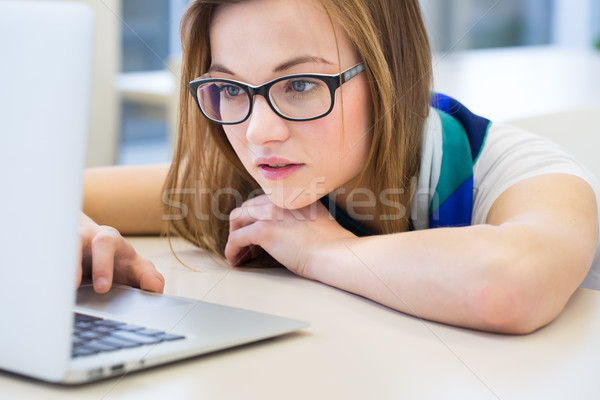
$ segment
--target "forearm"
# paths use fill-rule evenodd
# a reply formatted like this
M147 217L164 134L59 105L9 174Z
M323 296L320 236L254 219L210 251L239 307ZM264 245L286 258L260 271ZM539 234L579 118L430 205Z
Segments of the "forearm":
M462 228L439 229L369 237L341 241L335 246L323 247L310 263L309 277L366 297L400 311L426 319L478 329L509 332L527 332L544 325L556 316L582 278L580 265L591 262L587 256L577 260L571 258L572 252L564 251L565 247L548 245L559 239L538 233L538 228L529 229L526 225L513 224L505 226L480 225Z
M169 166L168 164L147 166L121 166L94 168L85 171L85 182L83 211L97 223L114 227L124 234L160 234L162 227L162 207L161 196L162 188Z

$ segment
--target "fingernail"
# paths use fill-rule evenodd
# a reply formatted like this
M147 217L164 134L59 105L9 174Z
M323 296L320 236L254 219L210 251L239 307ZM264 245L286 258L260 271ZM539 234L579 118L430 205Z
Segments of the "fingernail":
M103 277L102 277L95 280L95 285L94 285L96 290L104 290L108 287L108 283L109 284L107 279Z

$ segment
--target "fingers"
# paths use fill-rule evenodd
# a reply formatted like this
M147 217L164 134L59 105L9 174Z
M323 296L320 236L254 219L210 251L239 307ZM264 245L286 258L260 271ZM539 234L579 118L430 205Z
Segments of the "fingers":
M161 293L163 292L165 283L164 278L156 269L153 263L136 254L133 260L130 261L128 267L127 272L126 282L121 282L129 285L138 287L141 289ZM118 273L122 270L118 265L115 271Z
M276 222L284 222L287 215L297 210L289 210L278 207L265 195L261 195L245 202L239 207L233 210L230 214L230 234L225 249L224 254L227 260L234 266L240 265L247 261L258 257L264 253L263 241L268 242L272 236L269 232L269 223ZM302 220L302 214L298 219Z
M352 233L341 227L333 218L326 207L318 201L298 209L286 209L279 207L273 203L265 196L261 196L243 203L240 207L233 210L230 215L230 230L228 239L225 249L225 256L232 265L237 266L260 255L259 251L264 251L280 263L294 272L302 274L312 253L324 243L335 239L355 237Z
M230 214L230 231L233 231L259 220L266 221L270 221L283 218L283 214L284 210L276 207L264 196L267 202L259 202L255 200L259 198L255 198L244 203L239 207L234 209Z
M93 239L91 248L92 258L92 274L95 290L100 293L104 293L110 289L112 283L119 283L155 292L164 292L164 279L151 262L138 255L133 248L119 233L116 229L108 227L100 227L99 231Z
M99 293L104 293L108 291L112 284L113 280L114 260L120 235L114 228L106 227L99 227L98 231L95 235L91 242L92 268L92 275L94 290Z
M99 226L90 219L84 216L82 220L80 236L81 242L79 258L80 266L77 271L77 284L79 285L83 275L92 275L94 290L99 293L106 293L111 287L113 283L118 283L136 287L146 290L157 292L164 292L164 278L150 261L138 255L132 245L124 239L116 229L106 226Z
M254 233L257 228L257 223L238 229L230 231L229 237L224 252L226 258L233 266L237 266L258 256L262 253L261 247L256 243L258 237Z
M139 285L140 289L146 290L159 293L163 293L165 284L164 277L159 272L155 270L154 266L152 266L153 271L149 270L143 273L142 274L139 279Z

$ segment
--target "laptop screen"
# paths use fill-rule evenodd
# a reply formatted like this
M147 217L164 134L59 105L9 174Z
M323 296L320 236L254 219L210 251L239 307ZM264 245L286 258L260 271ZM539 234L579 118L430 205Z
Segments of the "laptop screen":
M87 135L94 24L93 16L88 7L82 4L26 1L0 1L0 161L0 209L2 213L0 236L0 269L3 282L0 294L0 318L3 330L0 346L0 368L48 379L64 374L68 362L78 243L78 225L81 202L82 173L85 155L85 143Z

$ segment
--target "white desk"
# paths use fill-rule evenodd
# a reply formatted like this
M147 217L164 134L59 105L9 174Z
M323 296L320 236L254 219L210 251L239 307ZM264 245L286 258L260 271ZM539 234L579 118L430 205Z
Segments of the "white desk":
M229 350L91 385L71 388L52 386L0 372L0 398L73 399L184 399L191 398L224 399L481 399L597 399L600 392L597 376L600 363L600 292L579 290L558 319L542 330L527 336L511 336L483 333L422 321L328 286L297 277L283 269L243 270L216 264L205 254L181 242L174 244L178 255L198 272L191 271L179 264L170 253L166 238L133 239L134 246L143 254L151 258L166 278L166 292L174 294L308 320L312 325L303 331L280 338Z

